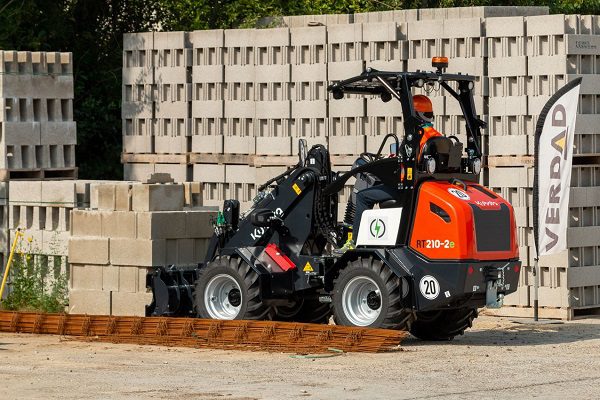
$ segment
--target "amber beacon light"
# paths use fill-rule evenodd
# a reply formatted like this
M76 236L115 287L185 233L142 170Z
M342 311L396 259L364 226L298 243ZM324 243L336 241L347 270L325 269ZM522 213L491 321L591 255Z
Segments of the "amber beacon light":
M449 63L448 57L433 57L432 60L432 66L437 69L439 70L447 68Z

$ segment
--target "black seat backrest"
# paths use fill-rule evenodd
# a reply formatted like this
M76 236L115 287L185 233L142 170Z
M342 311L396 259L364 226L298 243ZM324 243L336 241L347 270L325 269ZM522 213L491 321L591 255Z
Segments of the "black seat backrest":
M436 161L437 169L436 167L437 172L446 172L456 170L460 170L463 147L462 143L443 136L429 138L423 148L421 156L421 161L427 156L433 157Z

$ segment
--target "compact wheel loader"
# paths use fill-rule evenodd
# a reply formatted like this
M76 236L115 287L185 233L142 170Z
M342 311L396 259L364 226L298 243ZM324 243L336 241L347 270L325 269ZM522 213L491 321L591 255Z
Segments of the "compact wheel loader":
M368 69L358 76L334 83L328 88L334 99L342 99L346 94L378 96L385 102L396 99L400 106L405 135L386 134L377 153L363 153L349 172L341 173L332 172L329 151L321 144L308 149L304 141L300 141L298 164L260 186L252 209L242 216L237 200L226 200L214 223L215 232L204 260L192 269L170 266L156 268L146 279L153 292L153 302L147 308L147 316L185 316L216 319L268 319L326 324L332 315L336 324L354 326L409 330L416 337L427 340L449 340L470 327L479 307L500 307L504 295L516 291L520 267L513 209L508 202L478 183L482 157L480 129L486 125L477 117L473 102L474 76L444 73L449 62L444 58L434 58L432 72L387 72ZM466 129L466 145L455 136L431 137L421 149L420 142L423 131L412 102L413 91L421 88L427 90L444 90L461 105ZM351 235L356 191L377 184L393 187L398 195L362 215L355 248L341 254L337 251ZM343 223L338 222L338 193L352 176L356 178L355 190L347 206ZM387 143L391 151L384 154Z

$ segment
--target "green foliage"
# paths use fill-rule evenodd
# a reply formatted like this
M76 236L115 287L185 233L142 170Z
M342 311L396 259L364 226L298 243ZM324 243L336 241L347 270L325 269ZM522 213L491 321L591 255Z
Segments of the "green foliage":
M2 303L2 308L10 310L35 311L48 312L52 313L63 312L68 300L68 281L66 272L62 272L60 262L53 265L53 273L49 274L48 259L44 256L37 256L27 253L21 253L14 256L11 268L11 292Z
M524 6L537 5L549 6L552 13L573 13L600 14L600 0L296 0L129 0L2 0L0 4L0 49L40 51L71 51L74 55L75 98L74 113L78 131L77 162L80 177L92 179L120 179L123 173L119 158L121 151L121 87L122 33L154 30L185 30L254 27L261 18L271 16L341 13L353 13L399 9L438 7L496 5Z

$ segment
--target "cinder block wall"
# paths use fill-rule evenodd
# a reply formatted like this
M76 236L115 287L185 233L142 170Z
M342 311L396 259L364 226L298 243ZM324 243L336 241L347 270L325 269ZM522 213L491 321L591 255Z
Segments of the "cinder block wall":
M249 209L257 185L295 161L298 138L306 138L309 144L328 144L336 170L348 170L354 157L364 150L375 151L383 134L404 131L397 104L366 98L329 99L326 90L328 83L358 74L368 67L389 70L431 69L431 57L438 55L450 56L449 72L468 73L477 77L474 99L481 118L489 122L482 141L489 158L481 180L510 201L515 208L523 269L519 291L506 299L507 306L499 312L504 315L531 315L532 295L533 236L532 225L532 162L534 130L541 107L558 88L576 77L583 77L575 138L576 165L573 169L567 253L542 259L541 293L542 315L566 318L600 309L600 198L600 176L597 157L600 153L600 124L596 121L600 102L600 79L599 75L600 17L588 15L549 15L545 7L471 7L446 9L401 10L366 14L286 17L279 19L281 28L267 29L127 34L124 59L137 60L154 73L144 75L137 64L124 63L124 76L131 76L123 91L140 92L133 85L155 84L161 53L179 54L189 73L176 84L189 86L187 106L170 100L177 111L156 114L165 99L152 97L145 105L153 117L142 125L154 127L167 117L180 120L171 126L182 126L180 137L165 144L164 135L157 130L124 130L126 176L140 180L154 171L176 170L178 180L196 181L203 187L203 204L220 205L225 198L236 198ZM428 93L434 104L438 130L464 138L464 122L456 102L441 90ZM124 116L124 127L135 127L137 115ZM341 211L350 192L350 185L341 194ZM134 148L126 145L133 142L144 144ZM174 47L166 49L165 41Z

